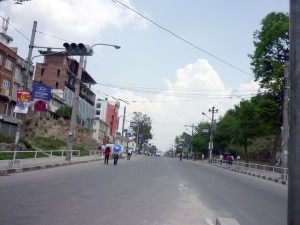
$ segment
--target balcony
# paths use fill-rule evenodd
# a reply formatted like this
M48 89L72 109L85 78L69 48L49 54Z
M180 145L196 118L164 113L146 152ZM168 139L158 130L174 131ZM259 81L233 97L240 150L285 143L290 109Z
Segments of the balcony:
M9 92L10 91L3 88L1 88L0 91L0 98L4 100L10 100Z

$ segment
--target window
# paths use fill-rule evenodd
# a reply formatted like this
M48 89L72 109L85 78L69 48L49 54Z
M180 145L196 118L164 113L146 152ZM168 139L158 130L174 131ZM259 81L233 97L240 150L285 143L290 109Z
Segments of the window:
M0 66L2 66L3 58L3 57L0 53Z
M21 82L22 81L22 77L21 70L20 68L16 68L15 70L14 79Z
M61 69L57 70L57 77L61 76L60 75L60 70Z
M55 89L58 89L59 83L60 82L56 82L55 87Z
M8 107L9 107L8 103L5 103L4 105L4 109L3 113L4 115L8 115Z
M11 71L12 71L13 67L13 62L11 60L7 59L6 58L5 67L5 68Z
M41 71L41 76L45 75L44 74L44 68L42 68Z
M10 85L10 81L9 80L4 78L2 84L2 89L9 90Z

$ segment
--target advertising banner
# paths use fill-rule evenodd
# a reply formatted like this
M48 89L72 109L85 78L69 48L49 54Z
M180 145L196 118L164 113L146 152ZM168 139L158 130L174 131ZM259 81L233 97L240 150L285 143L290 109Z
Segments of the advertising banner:
M49 101L51 98L51 87L43 84L33 84L33 88L32 95L33 98L38 99Z
M30 92L22 91L17 91L17 101L14 111L14 113L19 113L26 114L28 112L28 108L30 103Z

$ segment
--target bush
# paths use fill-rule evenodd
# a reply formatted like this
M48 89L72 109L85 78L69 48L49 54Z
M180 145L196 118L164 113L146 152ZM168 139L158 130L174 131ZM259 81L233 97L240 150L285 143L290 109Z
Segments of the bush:
M3 143L14 143L15 139L14 137L10 136L6 136L2 134L0 134L0 142Z
M32 142L33 142L34 146L35 146L40 149L47 150L58 150L63 148L66 147L66 143L64 141L57 139L53 140L53 138L37 137L35 138L34 138Z

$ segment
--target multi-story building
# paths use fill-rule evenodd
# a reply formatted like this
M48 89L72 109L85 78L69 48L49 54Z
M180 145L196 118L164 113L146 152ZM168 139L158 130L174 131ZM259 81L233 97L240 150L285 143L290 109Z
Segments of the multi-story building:
M110 141L111 141L115 142L116 132L118 129L119 122L118 113L120 107L120 103L118 102L116 102L113 104L109 102L107 102L106 118L105 121L109 124L110 128L110 134L109 132Z
M53 106L65 103L70 106L74 105L73 104L73 100L75 91L75 83L77 79L77 74L79 67L79 63L75 59L68 56L61 52L54 52L50 50L45 51L40 51L40 53L44 55L44 63L36 63L36 68L34 80L35 82L39 82L49 86L52 88L52 106L50 107L53 114L55 107ZM91 76L91 75L83 69L82 74L80 82L80 89L78 102L78 106L76 118L76 123L88 128L92 128L95 114L95 99L96 95L91 89L91 85L96 84L95 80ZM56 100L53 99L53 95L57 96Z
M103 99L97 99L96 103L95 112L95 117L93 129L94 131L94 138L98 140L99 144L104 144L104 145L109 142L115 142L116 132L118 128L118 116L119 106L120 108L119 102L113 103L109 102L107 98Z
M30 65L28 69L28 74L25 74L27 63L28 62L17 55L17 48L13 48L9 46L13 39L4 32L0 32L0 85L1 83L0 92L0 133L9 136L15 136L19 120L23 116L13 112L16 105L17 97L17 91L24 89L24 81L28 76L32 77L33 72L34 68Z

